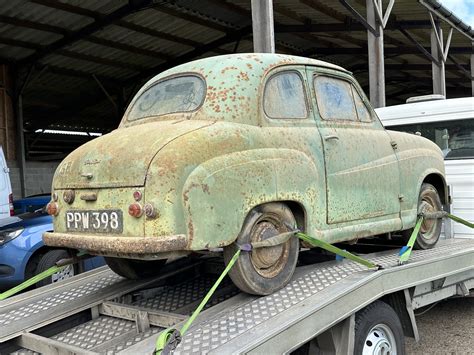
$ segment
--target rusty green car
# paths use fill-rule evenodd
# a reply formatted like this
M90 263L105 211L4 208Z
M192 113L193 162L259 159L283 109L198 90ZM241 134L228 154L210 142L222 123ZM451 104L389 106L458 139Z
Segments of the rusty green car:
M354 77L341 67L313 59L275 54L237 54L203 59L178 66L154 77L136 94L117 129L78 148L59 165L53 180L52 199L47 209L54 217L54 232L44 234L46 245L84 250L91 254L106 256L107 263L116 273L129 278L145 277L157 272L167 259L199 252L222 250L226 264L240 245L268 239L296 227L314 237L332 243L347 241L398 231L408 231L413 228L420 210L438 212L447 201L443 156L435 144L419 136L385 130ZM246 292L262 295L271 293L287 284L295 270L300 246L298 239L294 237L279 245L242 252L230 275L235 284ZM418 248L431 248L437 242L441 227L441 220L427 220L422 226L417 242Z

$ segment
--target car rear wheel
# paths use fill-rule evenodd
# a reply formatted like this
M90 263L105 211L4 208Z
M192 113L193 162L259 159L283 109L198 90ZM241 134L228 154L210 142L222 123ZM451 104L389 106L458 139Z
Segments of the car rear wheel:
M105 261L112 271L121 276L130 279L137 279L146 278L154 275L158 273L163 265L166 263L166 259L150 261L144 260L136 260L120 258L110 257L105 257Z
M63 259L67 259L72 256L65 250L57 249L59 250L51 250L41 256L36 267L34 274L36 275L50 268L55 265L59 261ZM75 265L67 265L60 271L40 281L36 285L36 287L39 287L65 280L74 276L78 271Z
M258 295L265 295L270 294L283 287L288 283L295 270L299 249L299 239L292 236L288 241L280 245L255 249L249 252L241 252L240 256L228 274L235 285L245 292ZM224 248L224 260L227 265L237 250L239 245L265 240L279 234L289 232L289 226L295 226L295 219L290 209L282 203L270 203L255 208L247 217L240 233L235 242Z
M414 245L414 249L428 249L433 248L439 239L441 231L442 223L442 219L427 219L422 222L420 230ZM434 186L427 183L423 183L420 192L418 206L418 212L435 212L442 211L442 204L438 192ZM407 242L410 237L413 229L405 230L403 234Z

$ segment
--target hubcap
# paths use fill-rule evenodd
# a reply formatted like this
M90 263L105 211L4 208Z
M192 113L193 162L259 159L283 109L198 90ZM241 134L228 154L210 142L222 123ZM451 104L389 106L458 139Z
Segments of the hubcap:
M439 223L439 220L433 219L423 219L423 221L420 228L420 232L425 239L429 239L433 237L435 233L437 223ZM430 196L423 196L419 209L422 212L428 213L437 212L436 204Z
M369 331L365 341L362 353L364 355L397 355L397 350L395 336L389 327L384 324L378 324Z
M258 248L251 251L251 261L256 271L262 276L268 278L272 278L279 274L286 264L289 256L289 240L285 243L277 246ZM252 242L262 241L270 238L287 231L285 227L281 226L277 220L267 216L259 221L252 230L251 239Z
M52 283L58 282L64 280L65 280L74 276L74 269L72 265L68 265L60 271L52 275L51 278Z

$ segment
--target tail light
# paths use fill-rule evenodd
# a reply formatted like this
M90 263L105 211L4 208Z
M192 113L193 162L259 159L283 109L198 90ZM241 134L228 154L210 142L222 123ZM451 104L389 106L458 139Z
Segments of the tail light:
M59 212L59 208L57 203L52 201L47 205L46 209L47 213L52 216L57 216Z
M14 210L13 199L13 195L11 192L9 195L9 202L10 216L14 216Z
M130 215L137 218L142 216L143 212L142 206L138 203L132 203L129 207L128 211Z

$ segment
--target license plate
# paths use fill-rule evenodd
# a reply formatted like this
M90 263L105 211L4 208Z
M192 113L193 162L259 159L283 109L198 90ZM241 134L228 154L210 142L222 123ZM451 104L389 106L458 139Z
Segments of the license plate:
M67 211L65 216L66 218L66 230L74 232L84 232L107 233L121 233L123 230L123 215L121 210L92 210L86 211L83 210L79 211Z

